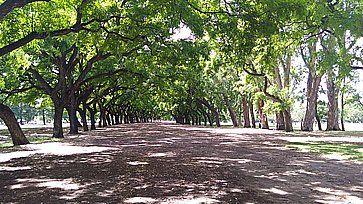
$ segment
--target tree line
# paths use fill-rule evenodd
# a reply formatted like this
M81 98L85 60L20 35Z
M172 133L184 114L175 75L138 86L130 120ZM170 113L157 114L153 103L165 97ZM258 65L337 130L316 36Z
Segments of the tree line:
M262 128L269 129L267 116L274 114L278 130L293 131L291 112L294 104L298 99L304 101L306 109L301 125L303 131L312 131L314 120L320 121L318 110L318 96L324 79L326 86L325 90L328 99L327 130L343 130L345 99L352 98L352 89L348 83L355 80L355 69L361 69L362 49L359 40L362 36L362 4L357 0L336 1L324 0L231 1L165 0L158 1L132 0L111 1L107 0L29 0L6 0L0 6L0 67L2 76L0 80L0 117L9 129L14 145L29 144L22 131L13 112L8 106L21 103L36 104L53 108L53 137L60 138L64 137L62 122L65 110L68 114L71 134L77 134L80 126L86 131L95 129L99 120L99 126L135 122L148 122L155 118L172 117L179 123L213 125L220 126L222 120L232 120L233 126L255 127L258 119ZM187 39L176 39L176 34L184 26L192 32ZM304 92L296 93L297 88L303 83L307 84ZM355 94L352 101L359 101L359 96ZM301 58L301 67L294 62ZM91 128L86 124L91 121Z

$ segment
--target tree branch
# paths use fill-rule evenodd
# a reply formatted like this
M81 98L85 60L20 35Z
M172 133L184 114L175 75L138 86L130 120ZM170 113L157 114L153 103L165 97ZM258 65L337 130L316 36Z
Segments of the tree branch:
M0 7L0 21L8 15L13 10L17 8L21 8L28 4L35 2L46 1L44 2L48 2L51 0L7 0L1 4Z

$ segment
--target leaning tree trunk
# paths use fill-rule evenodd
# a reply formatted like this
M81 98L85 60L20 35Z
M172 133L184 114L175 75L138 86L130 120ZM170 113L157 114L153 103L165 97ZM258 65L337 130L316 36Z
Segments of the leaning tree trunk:
M247 99L243 96L242 101L243 116L244 124L244 128L250 128L251 126L250 118L249 113L249 108Z
M232 122L234 127L238 127L239 125L236 113L233 107L226 94L223 94L223 98L226 106L227 106L228 111L229 111Z
M327 127L326 131L337 131L341 130L339 126L339 122L338 105L338 95L335 82L334 81L333 73L329 73L327 77L327 86L328 106L328 110Z
M23 131L22 131L20 126L18 123L14 113L13 112L9 107L1 103L0 104L0 117L4 122L8 129L10 133L12 141L14 146L28 144L30 143L24 135Z
M208 108L213 114L215 118L216 126L219 127L221 126L220 119L220 115L218 109L216 108L206 100L205 99L202 99L198 101L200 102Z

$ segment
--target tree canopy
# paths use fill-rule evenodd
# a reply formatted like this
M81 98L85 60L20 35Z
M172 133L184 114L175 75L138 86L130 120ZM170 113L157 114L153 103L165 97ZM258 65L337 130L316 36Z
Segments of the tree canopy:
M15 107L25 104L33 107L44 101L42 108L53 108L54 137L63 137L63 117L65 109L69 117L71 134L77 134L81 119L84 130L88 130L87 121L91 121L91 129L95 129L97 120L100 126L133 122L146 122L162 118L175 120L179 123L221 125L221 121L231 121L233 126L256 127L257 122L261 128L271 128L269 124L273 121L276 129L293 131L293 122L301 122L301 130L312 131L314 119L320 124L319 94L323 91L327 97L327 109L323 111L327 122L327 130L344 130L344 120L346 116L344 105L349 104L359 105L359 94L351 87L356 79L354 70L362 68L362 45L360 41L363 34L363 4L358 0L333 1L329 0L245 0L162 0L158 1L140 0L122 0L118 1L104 0L22 0L16 1L4 0L0 6L0 67L1 71L0 86L0 117L8 126L15 144L27 143L14 115L8 106ZM293 114L299 101L305 103L305 113L297 119ZM183 28L191 33L187 38L176 38ZM326 89L321 85L326 81Z

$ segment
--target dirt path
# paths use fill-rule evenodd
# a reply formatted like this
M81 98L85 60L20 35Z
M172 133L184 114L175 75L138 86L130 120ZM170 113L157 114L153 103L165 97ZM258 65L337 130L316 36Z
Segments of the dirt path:
M71 202L100 203L363 203L363 165L350 162L325 159L313 154L303 153L285 148L284 141L278 139L279 134L275 132L263 132L258 134L251 131L243 134L223 132L217 133L212 129L204 129L162 123L158 124L142 124L122 125L93 132L89 135L83 135L57 143L29 146L24 151L0 153L0 203L66 203Z

